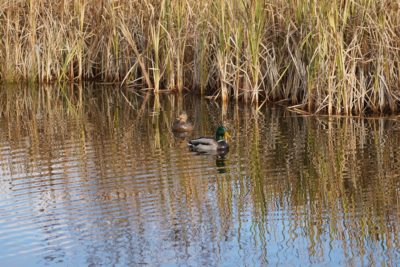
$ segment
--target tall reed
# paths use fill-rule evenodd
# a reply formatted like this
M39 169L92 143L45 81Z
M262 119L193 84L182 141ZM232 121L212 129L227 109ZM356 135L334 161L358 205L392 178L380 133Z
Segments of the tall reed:
M27 80L42 83L57 81L75 81L92 80L118 83L139 88L144 87L157 91L164 89L182 91L186 89L194 93L207 94L226 102L229 98L249 100L256 104L261 99L271 101L285 101L295 109L319 113L354 115L373 113L397 113L399 104L400 68L399 39L400 7L398 2L389 0L376 1L356 0L347 1L265 0L210 0L200 1L142 0L138 1L74 0L55 1L45 0L28 1L4 0L0 5L0 60L3 64L0 68L0 79L4 82Z

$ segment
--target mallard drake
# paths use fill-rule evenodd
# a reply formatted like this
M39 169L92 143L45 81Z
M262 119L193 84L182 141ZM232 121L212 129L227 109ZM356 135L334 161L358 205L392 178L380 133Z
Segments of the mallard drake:
M221 153L227 153L229 150L229 145L227 142L226 138L227 138L231 137L224 126L219 126L216 131L215 135L215 139L211 137L202 137L195 139L190 140L188 143L189 148L193 151L204 153L214 152Z
M172 130L176 132L188 132L193 130L193 125L189 122L187 122L188 117L186 113L187 112L182 112L173 124L172 126Z

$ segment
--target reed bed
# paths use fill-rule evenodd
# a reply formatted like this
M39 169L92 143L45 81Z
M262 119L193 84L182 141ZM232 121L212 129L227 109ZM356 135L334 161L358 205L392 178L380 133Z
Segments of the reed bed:
M250 101L258 106L265 101L282 101L296 110L317 113L356 115L375 113L397 113L399 108L400 68L400 5L398 1L385 0L379 1L355 0L346 1L332 0L313 1L299 0L210 0L198 1L140 0L136 1L76 0L53 1L49 0L31 0L27 1L3 0L0 6L0 63L0 80L4 82L29 81L44 83L63 81L74 82L92 80L104 82L113 82L136 88L148 88L157 93L164 90L188 91L217 98L225 102L231 99Z

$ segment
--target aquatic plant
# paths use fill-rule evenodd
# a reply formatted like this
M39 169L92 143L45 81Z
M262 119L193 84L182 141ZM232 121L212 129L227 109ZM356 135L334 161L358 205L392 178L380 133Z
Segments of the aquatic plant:
M92 80L106 82L113 82L135 88L148 88L157 93L164 89L181 91L185 89L227 102L229 98L242 99L258 104L262 101L279 101L287 103L296 111L334 114L357 115L372 113L398 113L399 99L400 61L399 2L387 0L377 1L355 0L348 1L264 0L171 1L167 0L114 1L96 0L31 0L27 1L5 0L0 5L0 62L0 80L4 82L29 81L48 83L56 81L68 81L72 82Z

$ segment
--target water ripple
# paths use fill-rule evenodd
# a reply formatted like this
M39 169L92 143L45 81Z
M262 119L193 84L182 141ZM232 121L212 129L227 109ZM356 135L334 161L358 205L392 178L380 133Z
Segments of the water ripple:
M205 266L260 265L352 265L382 262L397 263L400 259L398 248L398 226L400 180L399 132L385 133L385 124L370 121L310 118L284 115L279 109L272 109L257 118L243 110L243 118L227 118L231 123L232 140L229 153L223 158L210 155L199 155L188 150L184 141L179 142L167 131L155 130L156 125L164 125L162 119L168 116L162 112L158 113L161 121L154 123L154 118L144 119L138 129L132 127L132 120L112 129L94 122L90 129L74 120L66 121L63 127L37 135L21 130L20 137L13 137L6 128L0 128L0 259L11 259L18 265L27 265L20 255L31 260L32 265L56 264L69 265L127 265L131 264ZM209 124L217 115L198 113L195 108L192 113L198 115L194 135L202 135L213 131Z

